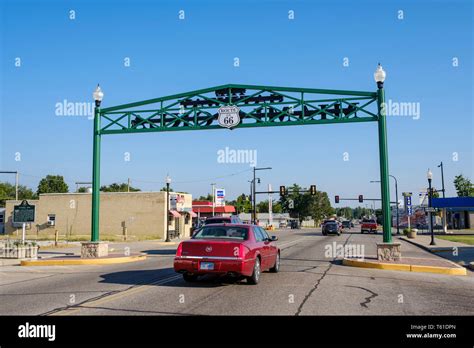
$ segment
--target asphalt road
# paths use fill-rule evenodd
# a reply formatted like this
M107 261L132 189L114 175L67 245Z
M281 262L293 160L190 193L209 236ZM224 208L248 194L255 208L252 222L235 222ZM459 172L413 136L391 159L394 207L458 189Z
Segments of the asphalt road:
M280 239L277 243L282 247L281 273L263 273L261 281L256 287L245 282L213 277L207 277L195 283L185 283L179 274L174 273L172 266L175 248L156 247L152 242L133 244L116 244L115 248L131 247L132 252L140 250L148 254L147 261L103 266L51 266L31 267L5 266L0 268L0 315L247 315L446 315L474 315L474 277L472 272L468 272L468 276L456 276L363 269L343 266L339 260L324 253L334 242L364 245L366 255L375 254L375 243L381 240L381 235L349 233L338 236L322 236L319 229L277 231ZM402 251L405 256L438 257L402 241Z

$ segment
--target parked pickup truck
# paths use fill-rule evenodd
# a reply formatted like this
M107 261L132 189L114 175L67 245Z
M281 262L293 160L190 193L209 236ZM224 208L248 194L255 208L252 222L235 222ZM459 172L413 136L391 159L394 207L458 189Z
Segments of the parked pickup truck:
M362 235L364 232L371 232L376 233L377 231L377 224L375 220L373 219L363 219L361 225L361 231Z

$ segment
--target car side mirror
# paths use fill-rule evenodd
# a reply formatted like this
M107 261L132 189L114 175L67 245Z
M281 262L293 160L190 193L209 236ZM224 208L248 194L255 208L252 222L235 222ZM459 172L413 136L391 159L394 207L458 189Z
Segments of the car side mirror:
M270 241L273 241L271 242L276 241L278 240L278 237L273 235L273 236L270 237Z

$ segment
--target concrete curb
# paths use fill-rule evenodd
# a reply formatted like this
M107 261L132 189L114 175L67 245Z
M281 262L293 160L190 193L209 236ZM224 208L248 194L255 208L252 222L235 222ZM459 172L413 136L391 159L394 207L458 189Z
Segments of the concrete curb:
M433 273L449 275L467 275L466 268L457 265L453 263L457 267L450 267L428 266L405 264L400 264L378 263L367 261L347 259L343 259L343 265L354 267L367 268L387 270L391 270L411 272L429 273Z
M112 257L108 258L86 259L76 258L78 259L56 259L30 260L25 260L21 261L20 266L52 266L75 265L98 265L115 264L132 262L141 261L146 259L146 255L133 255L135 256Z

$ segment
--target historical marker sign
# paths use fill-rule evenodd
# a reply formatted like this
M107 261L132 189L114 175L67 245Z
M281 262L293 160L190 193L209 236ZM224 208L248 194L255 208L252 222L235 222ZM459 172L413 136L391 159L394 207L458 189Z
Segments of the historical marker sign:
M35 205L31 205L25 200L23 200L20 205L15 205L14 207L13 218L13 222L18 223L23 223L34 222L35 220Z

